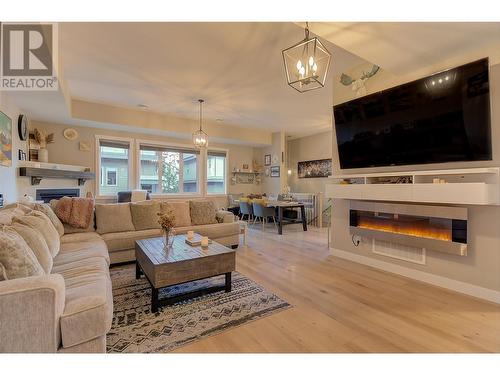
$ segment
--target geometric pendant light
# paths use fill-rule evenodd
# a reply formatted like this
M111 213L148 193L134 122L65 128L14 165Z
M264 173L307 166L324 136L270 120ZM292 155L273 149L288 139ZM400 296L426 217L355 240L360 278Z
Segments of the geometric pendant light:
M330 64L331 57L330 53L317 37L309 38L309 32L308 23L306 23L305 34L305 38L296 44L282 51L287 83L296 90L300 92L304 92L324 87Z

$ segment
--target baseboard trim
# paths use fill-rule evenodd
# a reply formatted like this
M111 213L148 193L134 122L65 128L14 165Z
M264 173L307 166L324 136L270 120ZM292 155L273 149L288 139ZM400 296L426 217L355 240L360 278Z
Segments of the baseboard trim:
M500 291L497 291L468 283L421 271L404 267L391 263L371 258L340 249L330 248L330 253L334 256L352 261L393 273L423 282L451 290L495 303L500 304Z

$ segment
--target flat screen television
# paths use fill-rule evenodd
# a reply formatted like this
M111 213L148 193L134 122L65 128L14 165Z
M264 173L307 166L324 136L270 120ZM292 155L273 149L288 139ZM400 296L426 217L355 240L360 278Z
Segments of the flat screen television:
M491 160L492 156L489 86L489 64L487 58L445 71L389 89L334 106L334 118L340 165L341 169L466 161Z

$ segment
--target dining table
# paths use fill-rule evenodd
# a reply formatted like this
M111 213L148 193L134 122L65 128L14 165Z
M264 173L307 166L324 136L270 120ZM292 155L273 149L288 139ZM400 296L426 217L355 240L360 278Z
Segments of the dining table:
M290 201L271 201L273 200L267 202L267 207L274 207L278 212L278 234L282 236L284 221L284 217L283 213L285 209L300 208L301 214L301 218L303 229L303 231L307 231L307 220L305 212L305 207L303 203Z

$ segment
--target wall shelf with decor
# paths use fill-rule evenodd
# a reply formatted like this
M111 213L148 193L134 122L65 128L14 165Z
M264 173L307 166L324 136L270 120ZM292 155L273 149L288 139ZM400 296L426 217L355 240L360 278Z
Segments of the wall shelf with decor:
M476 168L441 170L377 173L365 174L337 175L329 178L331 182L326 185L326 197L338 199L412 202L457 204L468 205L500 205L500 168L494 167L490 168Z
M261 172L259 171L232 171L231 174L231 183L232 185L241 184L254 184L259 185L261 182Z
M42 179L48 178L69 179L78 180L78 185L81 186L88 180L95 179L95 173L90 171L90 169L85 167L59 164L35 162L26 162L20 163L19 172L20 177L31 177L31 185L39 185Z

